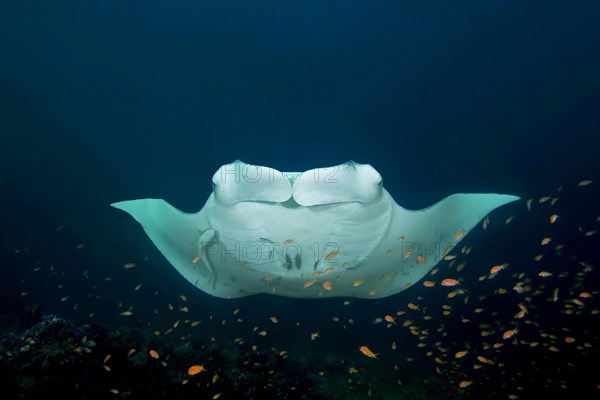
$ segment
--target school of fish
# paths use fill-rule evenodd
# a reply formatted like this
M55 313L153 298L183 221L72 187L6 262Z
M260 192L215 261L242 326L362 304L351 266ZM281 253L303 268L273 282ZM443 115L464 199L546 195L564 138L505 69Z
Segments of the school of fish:
M536 384L567 394L573 383L567 378L582 368L581 362L594 360L599 356L600 295L595 264L576 253L574 242L583 243L581 247L598 246L599 213L586 220L572 220L571 213L561 204L561 193L568 187L571 196L582 195L593 183L589 179L556 188L553 193L519 202L509 214L502 210L486 217L474 236L492 235L496 242L504 242L494 251L478 247L479 241L469 235L461 246L444 248L444 260L412 288L378 304L370 300L338 299L312 304L310 312L275 312L266 308L245 309L244 301L220 301L220 309L212 312L202 305L202 296L192 289L172 292L167 288L159 288L144 276L153 263L149 259L126 260L102 272L83 268L80 274L87 298L80 298L60 281L64 274L59 267L37 260L30 271L56 286L55 307L71 311L88 319L114 318L121 324L147 330L160 343L161 338L175 336L197 356L178 372L182 385L200 383L210 389L219 385L218 362L201 351L192 351L192 337L202 337L207 347L232 346L259 354L270 354L284 362L291 357L301 357L297 350L317 354L335 343L334 359L345 372L343 378L349 389L363 388L366 393L377 397L378 386L370 383L375 374L381 374L381 365L389 365L390 380L400 391L407 379L409 368L418 362L431 368L447 391L477 399L477 394L491 391L500 398L524 399ZM172 358L158 343L156 348L132 348L123 357L130 358L141 352L149 361L166 367ZM333 277L319 281L313 278L304 281L304 289L318 284L325 291L335 291L337 280ZM80 310L79 303L89 303L90 298L114 305L112 316L103 308ZM534 227L532 235L520 236L521 243L514 243L509 236L533 221ZM115 353L103 356L101 366L109 374L119 373L112 363ZM34 299L38 287L23 280L21 297ZM117 281L130 287L130 293L122 300L112 294ZM404 255L426 265L427 256L407 251ZM588 390L600 396L600 379L596 376ZM315 376L328 376L332 373L324 366L314 372ZM567 375L551 372L553 366L574 373ZM358 279L347 283L356 286L373 283ZM112 395L127 391L126 387L110 388ZM345 351L336 343L341 336L348 345ZM73 251L83 251L91 245L79 243ZM353 315L353 308L368 304L359 314ZM466 233L460 229L453 236L458 241ZM334 259L340 250L327 254L326 259ZM295 337L285 348L286 334ZM328 315L327 307L335 307L336 315ZM216 400L222 393L216 390L210 395ZM531 382L536 374L547 378ZM573 328L584 325L586 320L590 329ZM148 303L148 295L156 300ZM144 301L136 301L143 294Z

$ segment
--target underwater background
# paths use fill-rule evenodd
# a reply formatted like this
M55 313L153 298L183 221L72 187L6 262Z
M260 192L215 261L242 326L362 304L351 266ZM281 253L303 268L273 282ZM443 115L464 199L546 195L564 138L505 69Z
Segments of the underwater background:
M600 348L600 241L600 3L596 1L306 1L1 1L0 12L0 378L4 398L35 399L54 394L73 399L149 398L172 399L528 399L554 395L599 398L600 386L597 364ZM108 204L129 199L161 198L185 212L198 212L212 191L211 176L220 166L237 160L287 171L301 171L353 161L370 164L383 176L383 185L403 208L423 209L454 193L508 193L523 198L491 213L485 228L479 223L453 252L457 259L441 262L433 273L401 293L382 299L294 299L264 294L230 300L213 297L192 287L161 255L136 221ZM439 284L448 275L462 280L457 293ZM365 345L379 356L371 359L358 350ZM187 369L200 364L206 371L191 375ZM491 277L490 268L506 264L503 270Z

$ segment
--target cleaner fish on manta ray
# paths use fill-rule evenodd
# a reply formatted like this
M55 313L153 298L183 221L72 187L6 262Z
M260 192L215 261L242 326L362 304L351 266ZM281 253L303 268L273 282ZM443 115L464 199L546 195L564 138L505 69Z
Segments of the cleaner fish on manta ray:
M313 298L343 296L362 298L383 298L404 290L420 280L481 220L494 209L520 198L516 196L500 194L454 194L423 210L407 210L398 205L382 185L382 177L372 166L351 161L332 167L314 169L301 173L281 172L269 167L250 165L238 160L219 168L213 176L213 192L198 213L184 213L161 199L143 199L117 202L110 205L128 213L139 222L155 245L180 274L200 290L217 297L236 298L261 293L300 298Z

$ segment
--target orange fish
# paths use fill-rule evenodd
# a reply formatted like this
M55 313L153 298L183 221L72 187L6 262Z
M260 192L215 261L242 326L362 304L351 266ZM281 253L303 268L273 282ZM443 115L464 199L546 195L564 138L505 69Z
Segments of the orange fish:
M542 244L540 245L548 245L546 244L550 243L551 239L550 237L545 237L547 238L543 238L540 243Z
M572 299L572 302L578 305L583 306L584 304L581 300L577 299Z
M517 329L510 329L512 330L508 330L503 333L502 338L506 340L514 336L518 331Z
M491 365L491 361L490 361L486 358L482 356L477 356L477 360L483 363L490 363Z
M424 281L423 284L423 286L427 287L431 287L435 286L435 282L431 281Z
M360 286L363 282L363 280L357 280L353 282L353 286L356 287Z
M459 383L459 387L461 388L465 388L471 385L472 383L472 381L464 380Z
M334 258L338 255L339 251L339 248L338 250L331 252L325 256L325 260L328 261Z
M556 214L554 214L550 216L550 223L552 223L556 222L556 220L560 217Z
M309 335L311 336L311 339L313 342L316 338L320 337L318 332L313 332Z
M311 279L313 280L306 281L304 284L304 288L307 288L313 285L316 281L316 279Z
M324 281L322 285L325 290L331 291L333 289L332 284L328 281Z
M462 230L455 232L454 235L455 240L460 240L463 236L465 234L465 230L463 228Z
M442 280L441 284L444 286L453 286L458 285L460 284L458 280L450 278L445 278L447 279Z
M461 351L460 351L455 354L455 358L461 358L465 356L468 352L465 350Z
M283 242L284 245L288 245L294 242L294 239L288 239Z
M396 319L389 315L387 315L384 317L387 322L394 324L396 324L395 320Z
M200 256L196 256L192 259L192 263L194 263L194 264L198 262L200 260Z
M377 359L377 355L379 355L374 353L366 346L361 346L359 349L364 355L368 357Z
M159 354L154 350L152 349L148 351L150 352L149 353L151 357L155 359L159 359L160 358Z
M522 311L526 313L528 312L528 309L521 303L519 303L518 306L520 309Z
M278 320L277 317L273 316L270 317L270 318L272 322L276 324L277 322L278 324Z
M420 255L418 256L417 257L417 261L424 264L426 263L426 259L421 255Z
M499 272L505 268L506 268L507 264L503 264L494 266L490 269L490 273L493 274L495 274Z
M517 283L512 289L518 293L521 293L525 291L526 289L519 283Z
M206 369L202 366L204 365L194 365L188 368L188 375L192 375L191 376L198 374L198 373L206 371Z
M447 244L443 250L444 255L446 255L452 250L453 246L452 244L448 244L448 246Z
M412 303L408 303L408 307L409 309L417 311L420 310L419 306Z

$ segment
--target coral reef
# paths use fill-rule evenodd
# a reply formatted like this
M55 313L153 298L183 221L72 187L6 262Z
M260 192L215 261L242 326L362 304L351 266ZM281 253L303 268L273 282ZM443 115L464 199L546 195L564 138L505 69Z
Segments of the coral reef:
M135 330L110 330L95 324L71 322L53 315L48 315L19 334L5 333L0 339L0 383L9 399L35 399L58 395L63 399L150 398L164 399L183 398L207 399L228 398L262 399L267 398L298 399L326 399L331 397L316 394L315 385L303 367L274 352L257 350L255 346L237 343L207 346L201 342L173 343L168 339L146 336ZM194 376L187 375L187 368L199 359L205 360L206 371ZM155 350L155 356L149 355L149 349Z

